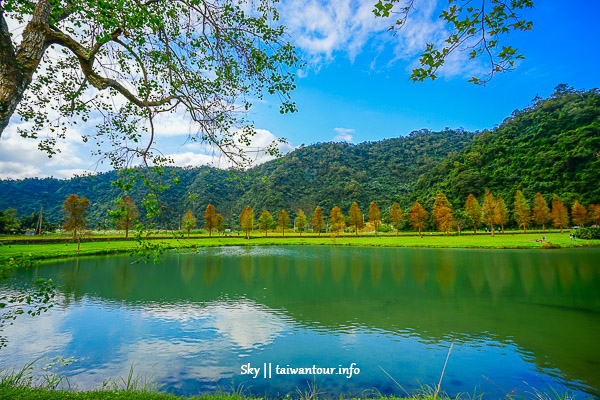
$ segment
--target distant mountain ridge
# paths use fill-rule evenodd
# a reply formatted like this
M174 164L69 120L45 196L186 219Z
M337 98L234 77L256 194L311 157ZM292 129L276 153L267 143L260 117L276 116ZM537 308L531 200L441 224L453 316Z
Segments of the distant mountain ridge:
M225 223L235 226L239 223L239 213L249 204L257 215L264 208L273 214L285 208L293 219L298 208L310 216L316 206L320 205L327 217L333 205L339 205L345 214L355 200L365 212L370 201L376 201L385 216L394 200L407 210L417 198L430 210L437 191L445 192L455 207L462 207L468 194L481 195L485 187L502 196L511 209L515 189L521 189L531 201L538 190L549 199L554 192L566 199L568 203L577 199L585 203L600 203L600 92L596 89L580 92L560 84L556 92L548 99L536 101L531 107L515 112L494 130L474 133L458 130L446 130L439 132L424 130L414 132L407 136L355 145L344 143L320 143L296 149L278 160L265 163L245 172L219 170L207 167L174 169L181 183L173 186L164 193L164 202L172 204L171 226L177 226L179 218L189 207L200 221L207 203L212 203L225 218ZM29 214L43 207L47 216L57 222L61 219L60 207L70 193L90 198L89 225L96 226L107 221L107 211L122 194L111 182L116 179L116 172L108 172L91 178L0 180L0 209L16 208L20 214ZM126 194L133 198L144 215L140 202L145 192L139 184ZM184 204L190 192L198 196L191 204Z

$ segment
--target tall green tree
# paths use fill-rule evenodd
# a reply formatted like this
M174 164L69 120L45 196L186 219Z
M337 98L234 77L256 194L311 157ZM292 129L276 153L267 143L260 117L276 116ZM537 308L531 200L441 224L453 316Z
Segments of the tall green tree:
M579 201L575 201L572 207L571 213L571 217L574 223L579 226L584 227L585 225L588 221L588 217L586 209Z
M498 218L497 208L496 205L496 201L491 193L487 187L484 194L484 200L482 205L482 209L483 219L486 225L490 227L491 235L494 236L495 232L494 226Z
M369 206L369 223L374 227L375 231L375 235L377 236L378 227L381 225L381 213L379 208L376 204L375 202L371 202Z
M394 202L390 210L389 221L391 225L395 228L397 232L397 237L399 234L399 230L405 218L404 212L402 208L400 208L397 202Z
M225 227L223 224L223 217L221 214L217 213L214 218L214 226L217 231L219 234L219 235L224 231Z
M538 191L534 200L532 211L532 218L535 224L543 226L542 227L543 232L545 232L545 225L551 221L550 210L546 201L542 195Z
M74 194L70 194L63 204L62 209L64 216L64 226L65 231L73 233L73 239L78 241L78 252L80 248L80 239L82 231L84 231L86 227L87 210L91 202L85 197L79 197Z
M193 214L191 210L188 210L185 214L183 218L183 225L187 231L187 236L189 240L190 237L190 231L196 227L196 223L197 221Z
M247 206L242 212L240 218L240 224L241 228L246 234L246 238L249 239L249 234L252 230L254 226L254 213L251 207Z
M266 210L263 210L258 220L258 223L261 230L264 230L265 234L265 237L269 236L268 235L268 230L271 226L273 222L273 218L271 214Z
M134 201L128 195L124 198L119 200L118 204L119 208L115 215L116 221L116 225L117 229L125 230L126 238L128 238L128 233L135 223L135 222L139 217L139 212L136 206Z
M528 202L523 194L520 190L517 190L514 199L514 218L520 228L522 226L525 233L527 228L531 220L531 210Z
M295 225L299 232L300 232L300 237L303 231L304 232L307 222L307 218L303 211L299 209L296 217L295 220Z
M339 232L343 230L346 225L345 222L345 218L341 210L338 206L334 206L331 212L329 221L331 230L334 234L338 234Z
M418 230L419 236L421 236L422 231L426 226L429 215L425 209L421 205L417 200L415 202L409 213L409 219L412 223L413 229Z
M322 209L318 206L317 206L314 212L312 219L312 223L313 233L314 233L316 229L316 233L317 231L319 236L324 227L324 221Z
M570 220L568 211L563 202L558 195L554 194L553 197L551 215L553 226L560 228L560 232L563 233L563 229L569 226Z
M469 214L465 211L460 209L454 211L453 216L453 222L458 232L459 236L464 227L468 226L473 225L473 221Z
M0 210L0 233L5 234L14 234L18 232L20 227L20 222L17 216L17 210L13 208L9 208L5 210Z
M477 226L481 223L482 219L482 213L481 208L477 199L473 194L469 194L465 203L465 210L473 222L474 233L477 233Z
M282 237L284 237L285 229L288 225L290 220L289 216L285 210L281 210L278 215L277 223L282 233Z
M204 216L205 222L205 226L209 234L209 238L212 234L212 230L216 227L216 222L215 218L217 214L215 208L212 204L208 204L205 210Z
M357 203L355 201L351 207L349 211L348 222L348 226L354 228L356 237L358 234L358 230L364 226L363 215Z

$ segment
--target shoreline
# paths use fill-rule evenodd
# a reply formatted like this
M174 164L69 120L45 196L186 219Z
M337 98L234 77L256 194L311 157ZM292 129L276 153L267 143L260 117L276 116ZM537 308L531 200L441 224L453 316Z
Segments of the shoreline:
M160 246L160 250L191 249L210 247L239 246L286 246L290 245L325 246L417 248L476 249L493 249L532 250L594 248L600 247L600 240L570 240L567 233L521 233L519 234L508 233L494 235L472 235L451 236L427 234L420 237L416 235L398 236L301 236L274 236L264 237L254 236L249 239L238 237L215 237L164 239L153 238L143 241L153 246ZM122 254L141 250L140 243L135 240L116 240L112 239L81 242L81 249L77 251L77 243L63 239L56 241L41 243L4 243L0 242L0 264L10 262L11 259L24 258L39 261L77 257ZM540 234L547 236L547 242L540 241Z

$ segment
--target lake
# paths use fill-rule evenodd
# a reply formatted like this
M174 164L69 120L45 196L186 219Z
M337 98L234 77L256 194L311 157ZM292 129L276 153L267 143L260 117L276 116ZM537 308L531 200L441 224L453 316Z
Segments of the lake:
M400 395L438 382L452 344L441 387L447 394L487 393L487 398L501 398L513 390L526 395L551 388L572 390L580 397L600 395L600 249L548 250L491 250L302 246L210 248L188 253L169 252L159 264L135 263L127 256L68 259L17 272L16 276L52 278L59 286L59 304L49 312L34 318L23 316L0 332L9 342L0 352L0 367L19 367L42 356L39 366L58 356L76 358L69 366L55 368L80 389L99 387L105 379L128 375L130 368L158 382L169 393L189 395L220 390L239 390L257 396L296 396L315 387L322 397L367 395L375 392ZM1 292L18 289L23 280L13 279L2 281Z

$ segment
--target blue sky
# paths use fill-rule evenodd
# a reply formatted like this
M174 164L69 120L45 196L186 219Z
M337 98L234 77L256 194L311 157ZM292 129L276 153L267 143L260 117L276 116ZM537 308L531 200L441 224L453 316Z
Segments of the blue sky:
M257 126L287 138L294 145L332 140L336 135L335 127L353 130L352 137L355 143L405 135L413 130L427 128L434 130L463 127L468 130L480 130L494 127L515 110L528 106L537 93L543 97L550 95L557 84L566 83L577 88L588 89L599 86L600 44L597 18L600 14L600 1L584 0L567 2L547 0L535 2L535 8L525 15L534 21L533 31L511 34L507 39L522 51L526 58L515 71L497 75L484 87L467 82L466 75L459 73L422 83L414 83L409 80L411 60L401 60L390 66L384 61L393 58L393 46L388 44L383 52L379 53L367 44L362 52L352 61L343 49L334 53L332 59L317 66L309 65L307 76L298 80L298 88L293 95L300 111L295 116L279 115L275 106L271 104L258 105L253 116ZM375 56L380 61L373 70L371 64ZM373 35L371 42L381 37Z
M292 42L307 65L298 72L297 88L292 94L299 111L294 114L280 115L277 98L265 96L264 101L255 102L249 116L258 131L255 145L260 146L283 136L289 142L280 149L285 152L303 144L339 140L357 143L401 136L422 128L439 130L445 127L481 130L498 125L515 110L527 107L535 96L548 97L558 83L566 83L578 89L589 89L599 86L600 49L597 19L600 14L600 0L573 0L568 2L551 0L535 0L535 7L523 15L534 22L533 31L513 33L503 39L520 50L526 56L515 71L496 75L486 86L478 86L466 81L472 74L486 70L481 62L466 62L464 54L459 54L441 71L439 80L414 83L409 80L410 72L426 42L439 40L443 37L445 26L437 17L446 0L417 0L416 9L406 26L395 36L386 31L391 22L375 18L371 11L376 0L282 0L280 7L282 22L287 26ZM96 166L97 159L88 155L94 149L93 145L83 145L78 135L68 136L62 146L63 152L51 160L36 150L36 143L20 138L14 126L6 131L0 141L0 178L21 178L35 176L68 177L88 171L106 170L106 166ZM185 121L168 120L157 126L159 148L180 166L219 163L218 155L186 140L189 132Z

